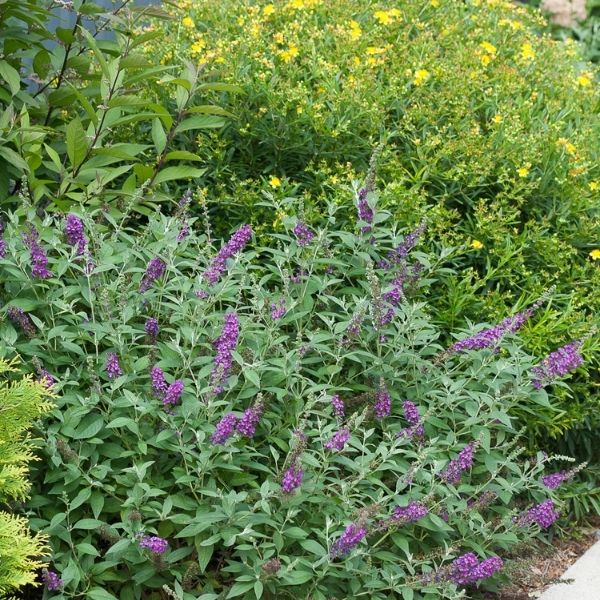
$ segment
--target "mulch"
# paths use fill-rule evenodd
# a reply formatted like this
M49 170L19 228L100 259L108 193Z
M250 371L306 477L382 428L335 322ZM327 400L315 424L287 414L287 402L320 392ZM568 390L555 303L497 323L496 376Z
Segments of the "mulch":
M528 600L539 597L546 588L561 579L562 574L599 539L600 519L595 519L587 526L569 533L569 537L560 539L556 537L550 542L538 541L522 549L517 556L512 557L510 569L511 584L498 593L489 596L490 600Z

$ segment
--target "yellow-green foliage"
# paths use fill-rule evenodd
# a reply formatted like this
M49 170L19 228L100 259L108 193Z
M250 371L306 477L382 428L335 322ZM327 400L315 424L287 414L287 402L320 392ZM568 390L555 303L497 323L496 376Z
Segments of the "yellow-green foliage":
M44 384L35 381L29 376L17 381L9 382L5 380L5 376L15 371L14 364L0 360L0 406L0 503L25 499L29 486L27 479L27 465L33 457L29 449L26 432L32 421L50 409L50 404L44 399L50 395ZM0 598L22 586L35 581L35 570L41 566L37 559L45 551L45 538L39 535L32 536L27 527L27 521L6 511L0 511Z

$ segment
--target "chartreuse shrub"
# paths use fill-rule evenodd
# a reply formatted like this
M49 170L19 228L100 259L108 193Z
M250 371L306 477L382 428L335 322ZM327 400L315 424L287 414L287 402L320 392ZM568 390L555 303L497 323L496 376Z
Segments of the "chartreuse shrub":
M85 211L38 220L27 203L10 215L4 234L5 253L2 261L3 353L37 359L58 397L58 406L45 425L44 462L36 472L34 496L28 506L36 529L51 535L54 597L102 599L167 598L384 598L425 599L477 596L479 589L493 589L510 574L509 549L551 526L565 508L560 495L575 471L543 453L529 454L522 445L522 427L511 411L534 406L552 408L551 384L580 367L590 341L585 336L545 358L524 353L517 332L527 323L535 323L553 291L493 326L479 324L444 345L426 294L447 254L429 252L423 241L424 226L401 232L387 211L370 211L376 195L362 192L358 199L359 222L345 226L335 203L328 204L326 218L312 222L302 212L284 219L270 246L260 246L250 225L242 225L223 241L188 215L191 194L185 193L171 217L157 212L145 227L118 209ZM264 197L260 204L268 211L291 214L295 199L277 201Z
M215 87L235 92L235 86L219 86L208 73L200 79L198 69L191 64L174 66L149 61L141 51L142 45L160 37L160 32L134 33L140 22L149 15L166 16L158 7L137 7L131 2L118 2L110 9L86 0L56 3L48 0L4 0L0 13L0 203L13 205L19 201L19 193L26 178L28 191L38 206L66 210L74 201L94 205L116 202L132 203L138 212L148 213L168 182L201 176L205 169L197 166L201 158L186 149L190 132L206 128L221 127L228 112L219 107L201 102L202 97ZM145 196L146 206L136 201L132 191L143 184L155 193ZM151 81L161 88L159 95L147 88Z
M51 407L47 399L50 394L44 381L36 381L30 376L9 383L8 377L18 370L13 363L0 358L0 596L7 598L24 585L35 582L35 571L41 567L39 557L47 551L45 535L39 534L32 535L29 530L27 520L12 513L7 503L24 500L29 493L28 466L33 457L26 433L34 420L48 412Z
M540 14L509 0L448 0L387 2L291 0L278 2L189 0L170 10L174 19L153 25L165 34L165 44L145 44L147 55L168 60L191 59L218 70L223 80L241 85L246 92L229 106L236 117L221 131L199 137L194 150L210 165L207 198L223 231L233 221L252 220L259 235L279 225L281 218L256 203L257 191L266 182L276 196L297 195L309 211L320 212L340 182L364 175L374 147L385 141L379 161L380 203L405 227L413 228L427 215L431 240L464 249L452 259L459 276L443 277L435 301L437 318L445 334L469 320L498 320L510 307L527 305L553 283L558 287L532 332L525 331L526 348L533 353L549 353L555 343L583 333L599 313L600 199L597 69L581 59L579 46L540 34L547 28ZM597 373L590 379L579 378L572 392L560 390L561 410L549 421L533 415L528 424L538 442L579 426L568 442L580 455L591 456L597 431Z

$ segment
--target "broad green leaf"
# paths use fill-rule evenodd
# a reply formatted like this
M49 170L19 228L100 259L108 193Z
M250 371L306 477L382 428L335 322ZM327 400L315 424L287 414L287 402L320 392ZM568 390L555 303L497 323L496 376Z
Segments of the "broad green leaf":
M206 171L206 169L199 169L187 166L177 166L175 167L168 167L162 170L157 176L154 181L155 184L181 179L194 178L202 176Z
M176 132L179 133L191 130L214 128L219 128L223 126L225 122L224 119L218 116L210 115L195 115L197 116L190 117L181 122L176 128Z
M20 76L17 70L4 60L0 60L0 77L6 81L9 87L12 96L16 95L20 90Z
M87 153L87 140L86 135L79 117L77 117L69 123L66 128L66 136L67 152L71 165L75 170L83 161Z

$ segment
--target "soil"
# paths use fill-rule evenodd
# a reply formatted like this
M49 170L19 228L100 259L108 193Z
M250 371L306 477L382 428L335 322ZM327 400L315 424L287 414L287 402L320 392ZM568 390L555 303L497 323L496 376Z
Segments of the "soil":
M555 538L551 543L538 541L513 558L510 575L513 583L505 588L500 593L489 596L490 600L528 600L539 597L546 588L559 580L564 572L598 540L598 533L600 526L600 518L593 520L589 527L574 532L574 537L563 539Z

